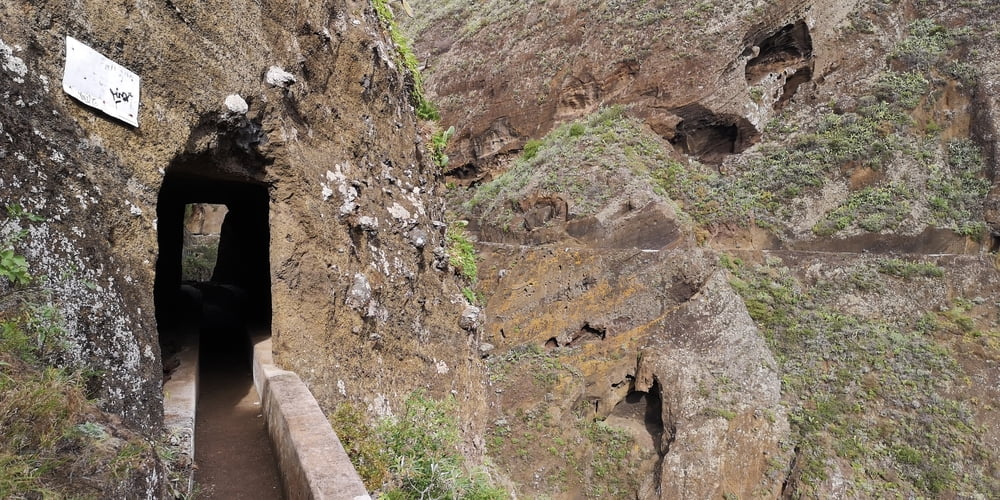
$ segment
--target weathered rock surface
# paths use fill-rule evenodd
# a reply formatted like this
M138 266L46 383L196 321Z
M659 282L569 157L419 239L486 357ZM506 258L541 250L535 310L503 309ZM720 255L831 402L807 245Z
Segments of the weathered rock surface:
M984 153L974 176L995 185L996 114L991 91L999 75L995 58L983 56L996 51L995 29L981 21L997 15L991 2L970 2L952 10L914 1L891 6L880 2L811 0L807 1L747 2L736 5L689 1L669 4L590 2L473 6L429 0L410 26L420 54L428 59L427 86L441 104L444 125L456 125L449 176L460 185L481 183L502 175L525 145L567 122L587 117L603 106L620 105L671 145L665 149L695 177L675 181L670 198L695 198L712 237L738 241L747 235L726 225L760 224L782 242L891 233L915 237L927 229L948 228L960 234L946 244L961 248L964 236L982 234L996 226L996 192L988 196L970 182L962 188L966 202L957 201L955 191L939 184L938 171L957 177L950 147L967 140ZM866 206L860 215L843 217L869 193L892 199L879 205ZM522 204L538 197L563 197L571 214L578 203L550 191L528 193ZM885 107L903 114L888 118ZM872 122L867 134L859 120ZM704 206L713 199L721 206Z
M774 497L780 492L782 479L771 467L771 462L786 463L788 452L781 447L788 437L788 424L781 401L780 380L774 359L740 298L729 286L723 270L712 275L698 293L671 315L667 327L652 335L642 350L634 383L635 391L646 392L658 388L662 402L662 422L670 437L661 441L662 467L658 471L659 484L651 477L643 487L644 498L708 498L734 494L741 498Z
M632 496L665 498L926 495L976 496L996 488L997 470L985 460L995 438L994 407L975 402L993 395L996 342L995 306L968 297L990 297L995 268L937 261L947 279L892 277L890 254L977 254L996 247L997 198L997 67L995 17L1000 11L994 2L851 1L705 2L482 2L474 4L426 0L409 26L419 55L427 60L427 87L441 108L444 125L458 129L448 150L455 206L478 236L486 268L480 288L487 300L482 336L488 343L494 426L486 431L491 454L521 494L562 498ZM630 433L637 448L625 454L589 426L595 420ZM738 295L715 270L719 255L696 249L696 245L718 250L732 271ZM765 268L756 276L724 255L734 251ZM938 433L955 436L948 453L938 453ZM600 456L626 457L623 468L607 468ZM591 463L565 475L554 473L564 464ZM735 278L737 269L758 279L752 287ZM977 381L950 386L960 371ZM643 477L643 485L618 482L618 478ZM897 354L902 344L921 354Z
M76 360L99 371L93 387L104 408L152 434L161 421L161 363L156 324L188 313L177 309L181 209L185 203L226 203L248 221L232 222L241 244L229 246L242 260L231 261L226 276L250 294L254 312L271 324L278 364L299 373L326 408L345 398L384 414L417 386L456 394L473 409L482 395L475 339L460 328L458 318L466 305L451 274L432 265L444 235L435 223L444 217L409 100L410 81L396 62L396 52L367 1L289 2L247 1L142 3L122 6L96 0L72 3L17 0L0 5L0 164L0 198L45 218L17 249L28 257L33 276L49 276ZM60 90L65 35L72 35L142 77L142 97L138 128L129 127L75 101Z
M488 434L531 444L523 452L506 443L490 450L493 458L526 496L545 494L565 498L602 491L613 495L638 494L643 498L710 497L725 493L773 495L781 488L780 471L770 471L771 462L787 463L787 451L780 447L788 432L773 359L739 297L729 287L725 274L710 263L712 256L693 249L652 252L648 251L554 247L531 248L485 244L484 263L498 270L483 278L482 289L490 297L483 338L496 347L488 356L494 393L491 420L498 423ZM591 446L601 447L590 432L580 431L595 416L630 435L636 445L614 474L631 475L630 479L596 479L586 465L562 482L536 480L569 459L598 464L602 453L617 453L609 449L592 451L597 458L585 458ZM557 458L544 450L565 441L578 443L579 451ZM530 467L519 467L518 456L525 451L535 458ZM636 484L607 490L619 480ZM539 433L533 419L545 421L544 432ZM540 274L539 269L559 270Z
M834 43L838 27L859 2L806 1L752 2L724 6L707 3L681 2L669 5L586 1L548 3L543 10L526 5L478 8L428 3L411 29L416 34L419 55L429 60L427 87L440 98L445 123L460 123L453 158L458 166L470 163L487 163L492 156L520 149L526 139L541 136L558 123L583 116L606 104L630 104L653 128L693 153L732 152L731 131L739 136L737 149L748 147L775 111L769 105L753 103L744 98L752 85L764 88L770 102L792 99L798 86L837 70L844 58ZM712 136L718 133L722 143L713 144Z

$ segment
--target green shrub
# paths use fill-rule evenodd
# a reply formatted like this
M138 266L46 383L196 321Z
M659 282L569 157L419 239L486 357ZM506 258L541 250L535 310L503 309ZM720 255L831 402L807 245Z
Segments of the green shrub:
M912 109L916 107L924 96L928 94L930 85L924 76L915 72L898 72L891 71L881 74L875 86L876 96L887 102L893 102L906 109Z
M986 230L984 222L980 219L985 199L990 189L991 183L981 174L984 167L983 158L977 145L968 139L959 139L948 144L946 165L929 164L930 173L926 186L929 192L929 203L934 224L955 230L959 234L976 238L984 235Z
M932 19L924 18L912 22L908 27L908 36L900 42L892 53L891 56L912 65L920 67L928 67L934 65L943 54L955 44L955 38L947 28L938 24Z
M15 285L20 286L26 285L32 280L28 270L28 264L26 258L15 251L14 246L29 234L28 227L21 227L17 230L9 233L4 232L10 224L34 223L43 222L45 218L28 212L20 204L6 204L5 209L7 216L0 226L0 235L4 236L0 244L0 277L5 278Z
M365 424L363 414L348 404L342 405L331 418L331 422L369 490L382 489L380 499L454 498L488 500L497 500L510 498L506 491L492 483L487 473L481 468L467 466L459 448L459 429L456 413L457 403L452 396L442 400L433 400L419 391L410 395L400 415L385 419L374 428Z
M448 165L449 159L445 152L448 142L455 132L454 125L445 130L439 130L433 134L431 138L432 160L439 168L443 169Z
M620 186L635 174L645 174L667 158L663 148L653 134L643 129L641 122L625 117L623 107L608 107L600 110L588 116L585 121L564 124L551 131L542 139L528 142L523 152L506 172L489 182L479 185L471 197L462 207L469 212L474 211L484 222L507 230L518 201L531 192L558 195L566 201L572 216L592 215L614 194L615 186ZM594 175L602 176L601 181L596 181Z
M526 142L523 148L521 158L524 160L530 160L534 158L537 154L539 150L543 143L541 140L531 139Z
M16 254L12 248L0 250L0 276L6 278L15 285L27 285L30 281L27 262L24 256Z
M390 0L372 0L372 4L379 19L388 31L391 39L395 45L400 63L408 70L413 79L413 88L411 94L416 110L417 118L435 121L441 119L438 110L425 96L422 76L419 69L419 61L412 49L410 42L397 25L391 9L388 5Z
M218 241L213 244L185 245L182 252L182 279L186 280L203 281L210 281L212 277L217 261L218 255Z
M342 403L330 418L331 423L339 438L366 487L370 492L378 489L390 478L390 467L392 458L383 441L373 428L367 424L365 414L349 403Z
M820 236L828 236L834 234L855 224L859 227L869 232L878 232L888 229L896 229L910 213L910 208L908 200L913 196L907 187L900 185L894 185L886 187L868 187L851 194L846 201L829 213L813 227L813 232Z
M930 263L920 262L914 262L896 258L889 259L880 259L877 264L878 272L904 278L921 277L941 277L945 274L943 268Z
M436 121L440 120L440 115L436 105L426 99L421 92L419 95L415 96L418 102L415 113L418 118L429 121Z
M456 269L459 275L474 283L478 278L477 257L473 243L468 239L468 235L465 229L466 223L462 222L451 223L446 231L446 239L449 245L448 252L450 265Z

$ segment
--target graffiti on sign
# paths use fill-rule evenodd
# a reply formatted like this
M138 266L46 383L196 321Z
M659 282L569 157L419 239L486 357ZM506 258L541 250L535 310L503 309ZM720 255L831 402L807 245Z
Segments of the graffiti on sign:
M87 105L98 109L113 117L137 127L138 121L140 77L77 40L67 36L66 41L66 61L63 80L63 88L65 92Z

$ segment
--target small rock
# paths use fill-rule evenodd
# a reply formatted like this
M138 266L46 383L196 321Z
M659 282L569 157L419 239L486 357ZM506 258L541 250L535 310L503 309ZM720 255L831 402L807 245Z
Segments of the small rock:
M354 309L359 310L363 308L368 303L371 298L371 287L366 277L359 273L355 275L354 281L348 293L344 304Z
M265 77L267 83L273 86L285 88L296 82L296 78L290 73L277 66L271 66L268 70Z
M419 249L423 248L426 244L428 237L427 232L421 229L415 229L409 233L409 240L413 246Z
M236 94L233 94L226 97L224 103L226 107L230 112L238 114L246 114L248 110L248 104L242 97Z
M460 327L468 331L473 331L479 327L481 318L481 310L478 306L469 305L463 312L460 319L459 324Z
M363 229L370 232L377 230L379 226L379 222L377 218L369 216L361 216L358 220L358 225Z
M495 348L494 344L486 343L481 343L478 348L480 356L483 358L487 358L490 354Z

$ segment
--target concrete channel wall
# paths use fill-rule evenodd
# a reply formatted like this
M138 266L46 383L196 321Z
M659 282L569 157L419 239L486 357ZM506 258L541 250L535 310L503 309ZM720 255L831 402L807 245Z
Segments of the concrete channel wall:
M253 362L254 385L260 398L269 436L275 451L285 496L289 500L372 500L329 422L309 390L295 373L277 368L273 363L270 338L262 337L254 339ZM182 463L193 464L195 455L195 429L198 394L198 339L194 336L187 340L178 356L179 364L164 386L164 424L172 443L183 456ZM188 468L187 492L193 491L194 469Z
M177 461L182 466L186 467L186 485L174 485L178 488L185 488L189 493L194 488L194 468L189 466L194 463L195 451L194 433L198 395L198 364L199 354L197 337L187 339L177 357L179 363L163 386L164 398L164 426L168 434L168 439L179 455Z
M371 500L369 495L327 418L306 386L294 372L279 369L273 364L271 339L254 339L253 367L254 383L260 397L269 435L275 450L286 496L290 500Z

